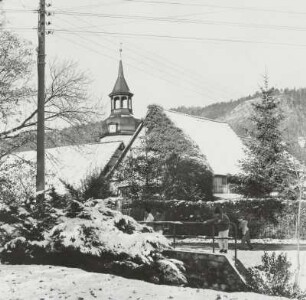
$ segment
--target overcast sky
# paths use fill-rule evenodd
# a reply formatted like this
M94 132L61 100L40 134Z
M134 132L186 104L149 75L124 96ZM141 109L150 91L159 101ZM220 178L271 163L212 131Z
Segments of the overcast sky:
M49 28L54 30L53 34L48 36L46 42L47 60L60 59L71 59L77 61L82 69L89 71L93 79L92 88L96 95L102 95L104 101L109 103L108 95L111 91L117 76L120 43L123 49L122 56L125 76L131 91L134 95L134 114L139 117L144 115L147 105L156 103L166 108L182 105L189 106L205 106L214 102L227 101L254 93L262 82L262 76L267 71L272 85L278 88L306 87L305 79L306 61L306 0L286 0L151 0L45 0L52 5L47 9L55 14L47 18L51 23ZM7 21L6 28L33 42L33 47L37 46L37 34L33 28L37 27L37 13L30 11L38 8L39 0L4 0L3 6Z

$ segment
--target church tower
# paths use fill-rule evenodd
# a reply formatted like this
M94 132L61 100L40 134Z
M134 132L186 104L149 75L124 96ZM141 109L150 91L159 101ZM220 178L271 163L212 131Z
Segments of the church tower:
M120 57L119 65L118 76L113 89L109 95L111 102L111 112L110 116L106 119L107 131L108 131L107 135L132 135L135 131L139 121L138 119L134 118L133 113L133 108L132 101L133 93L131 93L124 76L122 59Z

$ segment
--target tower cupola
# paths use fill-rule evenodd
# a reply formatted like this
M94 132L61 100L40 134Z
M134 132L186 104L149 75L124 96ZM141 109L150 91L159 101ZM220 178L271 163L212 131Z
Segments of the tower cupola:
M139 120L133 117L133 110L132 101L133 93L131 93L125 78L124 76L122 59L120 58L119 65L118 76L112 91L109 95L111 102L111 112L110 116L106 119L106 123L109 135L115 135L128 134L130 135L134 133L139 122ZM120 56L122 51L120 48Z
M118 76L113 89L109 96L111 99L111 112L114 113L133 113L132 106L132 101L133 93L131 93L127 83L124 76L122 60L120 58L119 65Z

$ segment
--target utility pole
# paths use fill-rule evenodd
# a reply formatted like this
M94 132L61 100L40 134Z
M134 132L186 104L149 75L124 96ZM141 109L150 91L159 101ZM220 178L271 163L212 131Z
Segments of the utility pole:
M300 259L300 244L301 216L301 205L304 192L305 176L305 164L304 155L303 151L306 143L306 139L303 137L298 137L298 144L301 150L302 163L301 170L298 170L299 174L298 175L299 193L298 206L297 221L296 225L297 231L297 271L295 281L296 286L298 287L300 282L299 283L300 277L300 264L301 266Z
M38 98L37 113L37 164L36 187L36 200L38 209L40 213L43 211L44 204L45 190L45 114L44 110L45 94L45 37L46 33L45 29L46 21L45 0L40 0L38 15L38 44L37 59L38 81Z

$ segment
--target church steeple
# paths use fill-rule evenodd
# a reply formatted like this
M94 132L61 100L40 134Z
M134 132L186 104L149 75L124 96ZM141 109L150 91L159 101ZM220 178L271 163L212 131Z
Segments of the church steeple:
M131 93L127 83L124 76L122 59L121 55L122 49L120 49L120 58L119 63L118 76L112 91L109 95L111 102L111 112L110 116L106 119L106 123L108 130L108 134L113 135L119 135L126 134L130 135L134 133L139 121L133 116L132 101L133 93Z
M122 59L120 59L119 64L118 76L116 82L112 91L109 95L111 97L115 96L116 95L124 95L132 97L133 95L130 91L124 76L123 70L123 66Z
M118 72L118 76L112 91L109 95L111 99L111 113L117 113L126 114L128 113L133 114L132 105L132 100L133 94L131 93L127 83L124 76L122 58L122 46L119 50L120 54L119 67Z

